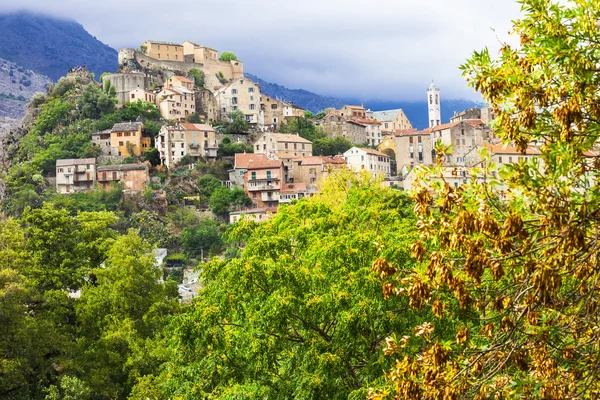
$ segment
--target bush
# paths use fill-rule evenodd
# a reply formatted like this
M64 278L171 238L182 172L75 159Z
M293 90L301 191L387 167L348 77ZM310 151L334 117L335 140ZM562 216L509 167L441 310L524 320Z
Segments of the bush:
M228 62L229 61L233 61L238 60L237 55L232 52L224 52L220 55L219 59L220 61L224 61Z

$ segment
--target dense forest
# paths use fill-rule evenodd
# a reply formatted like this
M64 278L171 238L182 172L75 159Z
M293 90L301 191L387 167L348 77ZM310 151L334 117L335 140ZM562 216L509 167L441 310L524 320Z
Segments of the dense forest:
M5 193L0 224L0 397L10 399L445 399L592 399L600 397L598 290L600 250L598 237L600 189L597 183L600 160L600 74L600 1L594 0L560 2L523 0L523 17L513 23L519 46L504 45L496 58L486 50L476 53L461 67L468 83L481 93L496 112L495 135L521 149L536 142L541 156L502 167L499 178L488 153L482 151L482 165L472 171L467 184L456 188L444 182L443 163L452 148L437 144L438 165L422 169L413 194L386 187L371 175L339 171L320 184L320 194L281 207L276 216L260 224L246 219L226 228L218 218L243 197L226 197L217 186L224 166L202 164L156 179L156 190L169 190L176 201L180 188L190 184L217 218L200 219L180 206L161 209L150 194L126 199L119 188L67 196L57 195L43 180L57 158L95 156L88 135L127 115L147 120L146 129L157 129L153 108L142 103L115 110L110 87L65 78L48 94L32 99L36 122L9 151L13 161L2 177ZM202 287L190 304L179 301L176 276L154 264L153 247L166 247L197 267ZM210 253L207 261L198 258L200 248Z

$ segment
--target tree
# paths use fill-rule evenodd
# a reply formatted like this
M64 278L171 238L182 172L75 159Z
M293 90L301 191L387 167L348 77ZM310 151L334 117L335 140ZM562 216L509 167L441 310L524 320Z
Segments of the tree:
M238 188L230 189L224 186L218 186L212 193L209 200L208 205L211 211L216 214L225 217L232 211L250 206L252 202L243 190Z
M313 141L317 139L326 137L324 133L315 126L313 122L306 117L301 117L290 121L287 123L283 123L280 127L279 132L286 133L295 133L308 140Z
M304 117L308 119L309 118L314 118L314 114L310 111L309 110L305 110L304 113Z
M132 214L129 219L129 226L139 230L139 235L149 243L154 246L163 248L164 247L170 247L173 241L173 238L157 214L143 209L142 211Z
M218 153L220 157L227 156L232 156L238 153L253 153L253 146L250 144L245 144L242 142L238 142L232 143L230 137L226 135L219 144L219 148Z
M150 162L153 166L156 166L161 164L160 152L159 152L157 148L153 147L146 150L142 153L142 160Z
M248 131L248 123L246 119L244 114L240 111L234 111L229 114L229 119L227 127L227 133L235 134L236 133L244 133Z
M221 53L221 54L219 58L220 61L234 61L238 60L237 55L232 52L229 52L228 51Z
M380 348L391 331L407 332L416 320L427 316L408 309L408 298L394 297L386 301L370 265L380 257L387 256L410 270L409 246L415 238L412 204L403 193L382 187L368 175L357 178L345 171L326 185L321 194L291 206L281 206L277 215L262 224L243 219L229 234L230 239L247 242L240 257L224 261L217 258L201 267L203 287L192 307L174 321L170 332L173 356L170 363L165 364L158 383L167 398L202 398L210 395L219 398L256 398L341 399L366 397L366 385L380 377L383 369L393 365L392 360L382 357Z
M204 88L205 84L205 76L202 70L201 70L197 68L193 68L188 71L188 76L192 77L194 79L194 83L196 87L200 88Z
M101 90L95 82L89 83L84 89L78 103L78 108L83 118L88 118L95 119L105 114L112 114L115 110L116 101L115 100L110 92L110 80L104 85L107 85L109 94Z
M214 191L218 188L222 186L221 180L212 174L205 174L198 179L200 202L207 203L211 196Z
M78 342L81 352L78 362L79 367L84 371L82 378L86 385L91 388L95 398L125 398L139 377L152 373L165 359L165 353L161 351L161 332L167 322L168 317L178 312L177 294L174 282L169 281L165 284L158 282L162 274L159 267L154 264L154 258L149 246L135 232L131 231L127 234L118 238L108 252L108 256L105 267L94 269L95 282L85 286L75 307L78 320L78 334L80 338Z
M219 224L214 220L210 218L205 218L197 225L192 227L184 228L180 236L181 246L190 257L198 258L202 254L207 256L210 249L213 254L220 253L222 246L221 233L219 228Z
M157 121L160 117L160 112L154 104L149 102L145 102L140 99L135 102L130 102L125 104L120 112L122 120L135 121L139 117L145 119Z
M439 179L430 182L423 177L414 194L422 239L413 245L413 254L424 266L411 273L389 269L383 275L389 279L391 290L409 292L414 307L433 310L438 318L455 321L455 341L444 341L437 337L439 319L418 328L408 341L420 341L421 346L406 353L398 342L390 341L388 355L400 350L396 366L390 372L387 385L381 392L373 391L370 398L533 398L540 399L597 398L600 394L597 348L599 342L597 282L600 276L596 263L598 257L597 232L600 222L599 207L598 162L594 147L600 138L599 75L596 71L600 58L599 29L600 9L597 2L523 0L522 18L514 22L514 34L520 38L520 46L504 44L497 59L493 59L487 50L474 53L462 68L471 86L480 92L496 113L496 135L506 143L514 143L523 153L531 141L539 144L540 156L499 169L502 183L494 175L489 153L482 151L482 167L471 171L470 184L456 189ZM469 323L455 318L465 311L473 314ZM441 167L433 167L424 174L441 176ZM448 149L438 145L439 160L448 153ZM431 252L430 243L439 243L440 249ZM389 260L395 268L402 266Z
M313 141L313 155L332 156L342 154L351 148L353 145L350 141L343 137L337 137L333 138L320 138Z

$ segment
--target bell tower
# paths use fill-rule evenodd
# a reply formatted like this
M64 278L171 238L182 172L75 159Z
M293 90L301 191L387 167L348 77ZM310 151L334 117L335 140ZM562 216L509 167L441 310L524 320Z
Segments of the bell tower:
M428 109L429 111L428 115L429 117L429 127L432 128L436 126L441 124L440 98L440 93L432 80L432 82L427 92Z

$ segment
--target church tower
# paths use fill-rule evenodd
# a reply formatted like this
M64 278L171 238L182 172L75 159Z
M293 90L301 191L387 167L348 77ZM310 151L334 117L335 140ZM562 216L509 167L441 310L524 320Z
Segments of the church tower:
M432 81L427 92L428 98L427 97L428 102L429 112L429 127L432 128L436 126L441 124L440 97L440 92Z

